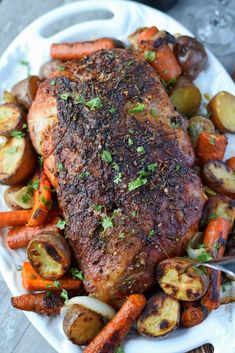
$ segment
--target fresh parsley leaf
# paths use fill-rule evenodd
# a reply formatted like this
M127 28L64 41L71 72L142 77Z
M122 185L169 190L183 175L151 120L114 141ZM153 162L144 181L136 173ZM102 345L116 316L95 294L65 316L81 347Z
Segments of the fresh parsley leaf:
M146 50L144 53L144 57L147 61L152 62L155 60L156 56L156 55L155 51L150 50Z
M153 117L157 117L159 113L157 109L152 109L151 108L150 113Z
M122 175L119 171L115 176L113 180L115 182L113 183L119 184L122 180Z
M64 93L59 94L59 97L64 100L66 100L72 95L68 92L64 92Z
M46 291L46 295L49 297L51 297L53 293L50 291Z
M84 104L85 103L85 99L82 95L76 94L74 97L74 103L77 104Z
M69 271L72 275L73 277L79 279L83 281L85 278L83 272L76 268L72 267L71 268L70 266Z
M177 163L176 166L175 170L176 168L176 171L179 171L181 169L181 165Z
M139 171L138 170L138 175L143 178L147 177L148 175L149 177L149 172L148 172L143 169Z
M136 189L146 184L147 183L147 179L145 178L137 177L137 178L133 180L128 183L128 191L131 191Z
M181 125L178 123L174 121L173 120L170 124L171 127L174 128L179 128Z
M142 146L138 146L140 147L137 147L136 151L139 153L144 153L145 151L144 147Z
M39 165L42 166L44 162L44 160L42 156L38 156Z
M134 134L136 132L132 129L128 129L128 133L130 134Z
M61 72L65 70L65 67L62 66L58 66L58 70L61 71Z
M21 131L17 130L13 130L11 133L11 136L16 138L19 139L20 139L25 136L25 135L26 134Z
M137 211L134 210L130 212L130 214L132 217L136 217L137 215Z
M128 60L127 65L127 66L131 66L133 64L133 60Z
M89 107L91 109L89 110L94 110L98 109L102 107L102 103L99 97L95 97L97 98L93 98L85 103L85 105Z
M98 212L102 211L103 206L98 204L94 204L96 205L93 205L94 210Z
M164 71L165 74L168 74L169 72L166 68Z
M213 257L206 251L204 251L197 257L197 261L201 262L205 262L213 259Z
M208 218L210 219L208 220L216 219L217 218L217 214L213 212L213 213L210 214Z
M152 163L147 165L147 170L151 172L155 172L158 166L158 164L156 163Z
M122 346L120 346L116 349L115 353L125 353L125 352Z
M54 280L54 286L55 288L59 288L61 285L60 281L56 280L55 282Z
M37 179L33 179L35 180L31 180L33 181L27 185L30 187L32 187L32 189L37 190L38 190L39 186L39 180Z
M113 114L114 113L117 111L117 108L113 107L112 106L109 110L109 112Z
M57 169L60 171L64 170L64 164L60 162L57 164Z
M122 233L119 233L119 239L124 240L125 239L125 235L124 232L120 232Z
M14 147L9 148L7 151L8 154L12 155L16 153L17 151L17 147L13 146Z
M50 81L51 86L55 86L56 85L56 81L55 80L51 80L53 81Z
M139 103L139 101L134 107L129 109L128 112L131 113L136 113L141 112L145 109L145 105L143 103Z
M152 228L149 232L148 236L149 238L154 236L155 234L155 232Z
M108 228L112 228L113 227L113 223L111 218L107 216L104 216L102 220L102 225L105 232Z
M109 151L105 150L103 150L101 154L101 159L106 162L109 163L113 162L112 161L112 155Z
M133 141L129 136L128 140L128 144L129 146L133 145Z
M56 224L56 227L62 230L64 230L66 225L67 225L67 222L64 220L60 219Z
M22 195L21 200L23 203L28 204L29 200L32 199L33 195L33 188L30 186L28 186L26 190L25 194Z
M23 129L27 129L28 127L27 123L23 123L22 127Z
M213 136L211 136L209 143L213 145L215 144L215 137Z
M64 289L63 288L60 295L64 300L65 305L67 303L69 298L68 297L68 292Z
M41 196L40 199L41 202L45 205L47 209L50 209L51 205L51 203L47 200L46 199L44 196Z
M85 172L81 172L78 176L77 175L78 179L82 179L82 180L86 178L90 175L90 172L88 171L83 171Z

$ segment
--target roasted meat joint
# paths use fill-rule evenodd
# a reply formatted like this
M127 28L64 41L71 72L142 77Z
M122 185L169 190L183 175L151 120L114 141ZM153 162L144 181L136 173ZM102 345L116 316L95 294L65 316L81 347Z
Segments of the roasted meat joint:
M113 49L100 51L80 61L69 62L51 78L41 84L30 111L28 122L32 140L37 152L42 153L46 172L51 182L56 188L60 206L68 225L66 233L79 265L85 276L85 287L88 292L104 300L119 298L133 292L143 292L154 284L154 266L164 258L180 255L184 252L188 242L197 229L205 199L200 179L192 168L194 161L194 154L187 134L185 119L175 111L154 69L144 60L124 49Z

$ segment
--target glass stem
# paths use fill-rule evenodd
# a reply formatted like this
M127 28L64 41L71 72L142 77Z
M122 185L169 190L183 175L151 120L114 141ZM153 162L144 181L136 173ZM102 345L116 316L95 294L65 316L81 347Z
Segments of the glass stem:
M225 6L228 2L228 0L217 0L217 6L213 12L210 22L213 27L216 28L221 27L225 27L226 25L225 8Z

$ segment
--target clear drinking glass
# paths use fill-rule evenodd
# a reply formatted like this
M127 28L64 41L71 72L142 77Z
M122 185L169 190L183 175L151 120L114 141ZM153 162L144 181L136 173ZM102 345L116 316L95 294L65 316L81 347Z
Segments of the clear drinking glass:
M232 53L235 53L235 13L231 11L228 6L229 0L217 0L217 8L212 5L208 5L202 6L200 10L198 10L196 15L193 19L193 30L198 39L205 43L216 55L221 56L225 56Z

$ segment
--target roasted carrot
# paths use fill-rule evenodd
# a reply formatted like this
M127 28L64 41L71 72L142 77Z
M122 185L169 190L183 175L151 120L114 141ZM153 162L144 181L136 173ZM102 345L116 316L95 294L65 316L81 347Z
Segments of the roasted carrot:
M211 134L207 132L202 132L199 136L197 143L196 150L196 152L199 158L200 164L204 165L207 161L212 160L223 160L223 159L228 141L226 136L224 135L219 135Z
M201 305L200 301L196 301L192 302L182 302L181 305L182 310L181 319L181 325L187 328L195 326L199 324L208 316L208 312L207 308L202 305Z
M83 42L66 43L56 44L52 44L51 49L51 58L53 59L57 59L65 61L68 60L80 59L85 56L89 55L99 50L104 49L111 49L116 47L114 40L108 38L101 38L96 40Z
M159 31L156 27L157 26L153 26L149 27L146 27L139 30L138 39L138 40L140 43L144 41L148 41L154 37ZM138 33L138 29L137 32L135 33Z
M64 304L64 302L62 298L59 293L52 293L48 292L50 293L44 293L24 294L16 297L12 297L11 299L11 303L13 307L18 309L21 310L28 311L32 311L37 313L41 315L45 315L49 316L59 314L61 308Z
M57 222L60 220L60 217L56 217L49 219L43 226L30 227L24 226L20 227L12 228L8 230L6 238L6 242L10 249L14 249L13 250L27 247L32 238L38 234L42 231L51 231L60 232L60 228L56 227Z
M232 158L229 158L226 162L227 165L232 169L233 169L234 172L235 170L235 157L230 157Z
M71 275L67 274L60 278L59 281L59 286L55 286L55 282L52 280L46 280L41 277L35 272L33 268L29 262L24 262L22 268L21 274L22 278L22 284L24 289L31 291L42 291L46 290L53 291L57 291L63 288L63 289L68 290L79 289L81 285L82 282L78 279L73 278Z
M39 184L37 189L35 190L34 191L34 203L29 220L28 221L27 226L33 227L41 225L44 223L48 215L52 202L51 192L50 185L51 187L49 180L43 170L41 170L34 178L34 183L37 179Z
M30 216L31 212L31 210L15 210L17 211L1 212L0 213L0 228L8 227L13 226L13 227L18 226L25 225L27 222Z
M162 44L159 48L156 49L156 55L155 59L151 64L156 70L159 76L164 80L168 82L169 81L173 79L177 79L180 75L182 71L181 67L180 67L174 54L166 44Z
M136 319L140 314L146 304L146 300L144 296L140 294L134 294L129 296L121 308L116 315L104 328L84 350L84 353L111 353L115 352L115 350L121 343L131 328L131 327Z
M224 254L226 242L230 231L231 225L229 221L219 216L218 218L210 220L205 231L203 240L206 250L210 253L213 258L221 258ZM220 294L221 276L221 272L213 270L208 270L208 275L209 273L211 279L209 287L206 293L201 300L202 305L207 308L209 312L214 309L218 308L220 304Z

